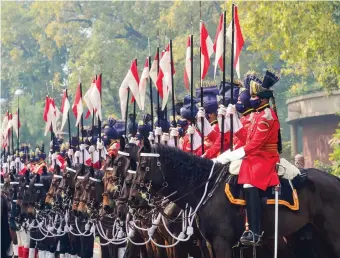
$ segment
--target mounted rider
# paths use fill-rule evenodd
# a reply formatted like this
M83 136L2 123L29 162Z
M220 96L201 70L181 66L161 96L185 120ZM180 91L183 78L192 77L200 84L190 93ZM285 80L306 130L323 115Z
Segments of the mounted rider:
M204 156L209 159L217 156L210 155L212 153L207 151L212 148L216 140L219 136L220 132L218 123L217 118L217 113L218 105L217 96L219 92L217 86L209 86L203 88L203 107L200 107L196 117L197 121L197 124L200 130L202 136L201 121L203 117L204 123L204 152L205 150ZM201 90L198 88L196 91L197 99L201 99ZM199 148L197 155L202 156L202 148Z
M238 180L238 183L244 185L247 213L250 231L245 231L240 240L242 244L253 244L257 245L261 244L261 239L262 233L260 221L261 221L261 212L262 204L259 189L264 191L271 186L275 186L279 184L279 180L276 167L280 160L279 155L280 139L279 134L280 124L276 112L269 106L269 100L274 97L271 88L280 78L272 71L267 71L262 84L252 80L250 83L250 91L251 95L250 104L255 110L253 119L248 130L242 126L241 121L234 121L233 126L234 132L239 139L245 142L245 145L232 152L224 152L215 160L223 164L242 159ZM233 105L228 105L228 112L237 120L236 110Z

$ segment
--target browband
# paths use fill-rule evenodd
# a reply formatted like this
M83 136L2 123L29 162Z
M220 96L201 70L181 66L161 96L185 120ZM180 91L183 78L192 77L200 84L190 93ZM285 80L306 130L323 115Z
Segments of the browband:
M113 169L113 167L109 167L104 170L107 170L112 171Z
M72 169L68 167L66 167L67 172L68 171L72 171L70 172L76 173L76 170Z
M90 180L96 182L101 182L101 180L91 177L89 177Z
M118 154L125 156L130 156L130 154L126 152L120 151L118 151Z
M81 179L81 180L85 178L84 176L77 176L77 179Z
M53 177L58 178L62 178L62 176L60 175L55 174Z
M140 153L140 156L143 157L160 157L160 154L156 153Z
M34 186L45 186L41 183L35 183Z
M131 174L136 174L136 171L132 170L128 170L127 172Z
M10 182L10 185L14 185L19 184L19 182Z

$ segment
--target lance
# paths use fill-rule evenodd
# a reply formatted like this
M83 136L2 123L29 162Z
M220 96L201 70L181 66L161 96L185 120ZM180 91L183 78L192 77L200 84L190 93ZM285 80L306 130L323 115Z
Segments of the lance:
M127 96L126 108L125 119L125 137L127 137L127 122L128 112L129 102L130 90L131 89L127 88L128 93Z
M100 88L100 112L102 112L101 106L102 98L102 73L100 73L97 79L99 80L100 85L99 90ZM98 137L101 144L102 141L101 136L101 120L99 116L98 117L98 121L99 135ZM102 149L99 149L99 162L101 165L101 153ZM96 82L97 84L97 81Z
M19 95L20 97L19 93L17 99L18 104L17 113L17 128L18 132L17 139L17 149L19 150L20 134L20 128L19 124L20 118L19 111L20 107L19 102ZM13 132L12 133L13 135Z
M170 39L170 65L171 79L172 97L172 112L174 123L174 127L177 127L176 118L175 120L176 115L175 108L175 94L173 78L173 60L172 43L172 39ZM177 137L175 137L175 147L177 147ZM166 111L166 106L165 109Z
M200 91L201 95L200 97L201 107L203 107L203 88L202 71L202 67L201 60L202 52L201 41L200 44L200 54L199 58L200 76ZM202 156L204 153L204 119L202 116L201 121L201 133L202 135L201 142ZM202 26L202 10L201 1L199 1L200 15L200 26ZM200 30L200 38L202 37L201 32L201 27Z
M94 144L95 144L94 139L94 135L95 119L95 110L93 107L92 112L92 130L91 137L92 135L91 143ZM97 82L97 74L95 77L95 85Z
M70 122L69 109L67 113L68 128L69 139L70 149L71 147L71 129ZM66 91L66 97L68 101L68 91L66 88L65 93Z
M14 143L14 138L13 129L9 129L8 134L9 134L8 139L10 139L11 144L12 148L12 152L13 156L15 154ZM9 113L9 117L11 118L11 121L13 117L12 113Z
M149 84L150 96L151 112L151 127L152 129L154 125L154 121L153 104L153 96L152 87L152 83L150 75L151 65L151 48L149 38L148 39L148 43L149 55L148 60L149 76Z
M224 11L223 16L223 71L222 76L223 76L222 80L223 86L222 84L223 90L223 94L222 99L224 104L225 102L225 63L226 37L226 11ZM224 150L224 129L225 131L224 125L224 121L225 117L223 115L222 117L221 136L221 154Z
M160 57L159 53L160 45L160 32L158 29L158 33L157 37L158 41L157 52L157 79L159 74ZM159 114L160 106L160 97L158 89L157 92L157 116L158 126L160 126L160 118ZM158 136L158 141L160 144L160 136Z
M134 99L133 112L133 127L132 134L133 138L135 136L136 120L136 99ZM136 66L137 68L137 59L135 59Z
M194 34L190 35L190 61L191 65L190 70L191 70L190 81L191 79L190 83L191 99L191 121L193 125L195 125L194 110L193 112L194 107L193 98L193 91L194 87L193 82L193 35ZM193 152L193 134L190 135L191 140L190 144L191 148L191 152ZM174 95L174 91L173 94L171 95Z
M230 95L231 100L231 104L234 104L234 97L233 95L234 89L233 77L234 73L234 31L235 27L234 20L234 4L232 4L232 35L231 54L231 97ZM233 148L233 114L230 114L230 149L232 152Z

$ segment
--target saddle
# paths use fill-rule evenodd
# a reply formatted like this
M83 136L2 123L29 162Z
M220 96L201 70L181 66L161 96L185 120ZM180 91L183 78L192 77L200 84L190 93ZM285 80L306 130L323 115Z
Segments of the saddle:
M278 173L280 181L281 186L279 196L279 205L287 207L291 210L295 211L299 210L299 203L298 194L297 190L303 188L307 179L307 174L305 170L300 170L285 159L281 157L279 165L278 163ZM237 160L230 163L230 167L229 168L230 174L226 182L225 189L225 193L227 197L232 204L238 205L245 206L246 204L243 191L243 185L237 184L238 176L242 160ZM273 187L269 187L266 191L260 191L261 196L264 204L269 205L275 205L275 193Z

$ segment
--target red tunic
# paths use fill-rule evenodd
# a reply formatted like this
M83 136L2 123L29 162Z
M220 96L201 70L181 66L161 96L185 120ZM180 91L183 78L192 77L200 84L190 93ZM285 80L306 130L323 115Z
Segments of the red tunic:
M210 124L212 125L213 129L210 133L210 134L204 137L204 145L205 157L209 159L215 158L211 154L207 155L207 151L211 148L214 148L214 145L217 139L220 138L220 133L219 126L216 120ZM198 152L197 153L198 156L202 156L202 148L199 148Z
M246 143L244 147L245 155L242 162L239 175L238 182L240 184L250 184L262 190L266 190L268 187L278 185L279 181L276 169L276 165L279 161L279 155L277 150L278 138L278 133L280 126L278 119L274 111L269 106L260 111L254 112L253 118L248 131L244 126L239 132L235 133L240 140L244 140L244 135L247 135L246 139Z

